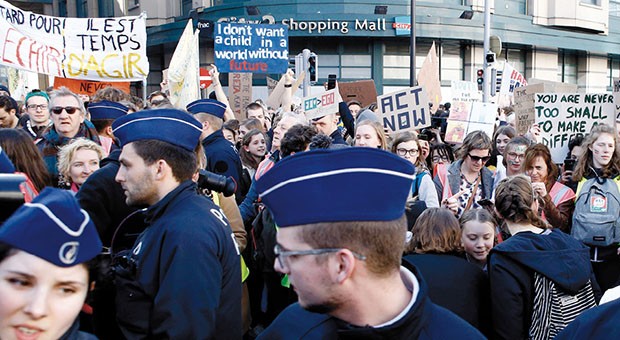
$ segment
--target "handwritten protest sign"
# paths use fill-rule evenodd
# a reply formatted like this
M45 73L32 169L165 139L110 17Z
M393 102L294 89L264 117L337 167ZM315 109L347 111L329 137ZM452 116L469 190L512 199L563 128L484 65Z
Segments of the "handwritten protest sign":
M431 124L428 96L421 86L407 89L394 92L377 97L377 102L382 118L384 127L390 132L396 132L417 129L428 126Z
M338 103L336 100L336 89L332 89L321 94L307 97L304 97L302 101L302 107L308 120L322 117L329 114L334 114L338 112Z
M231 110L234 112L236 120L245 120L245 107L252 102L252 73L229 73L229 94Z
M466 135L474 131L483 130L491 139L495 126L495 120L497 113L497 104L490 103L474 102L457 101L452 103L450 115L448 119L445 138L444 140L449 143L462 143Z
M552 92L557 93L572 93L577 92L577 85L557 82L547 81L535 79L531 79L529 85L522 87L516 88L514 94L514 102L513 107L515 111L515 119L516 129L518 134L524 134L528 132L532 124L535 124L534 103L536 93Z
M360 81L344 82L338 82L338 87L341 95L344 101L348 102L352 100L356 100L361 103L361 107L366 107L373 103L375 103L377 98L377 93L375 84L373 80L358 80Z
M141 80L148 75L149 65L146 53L146 25L144 16L109 18L70 18L46 16L23 10L13 6L4 0L0 0L0 64L29 71L61 77L81 79L118 81Z
M433 103L432 111L437 109L442 99L440 79L439 76L439 60L437 55L434 40L422 65L417 78L419 86L423 87L429 99L429 102Z
M103 82L63 78L55 77L53 86L57 89L62 86L66 87L74 93L88 95L92 96L100 89L108 87L114 87L119 89L128 94L130 93L130 82Z
M288 29L286 25L278 24L254 24L219 22L215 29L214 43L215 63L220 72L261 73L285 73L288 67Z
M512 95L517 87L522 87L528 85L528 84L524 76L520 73L511 65L507 62L505 62L502 74L501 85L499 90L500 94L505 94Z
M478 89L478 85L474 82L470 81L460 81L452 80L451 83L452 98L451 101L453 102L457 101L474 102L481 101L482 98L481 93Z
M576 136L588 134L594 125L604 123L613 126L615 119L615 109L614 96L608 93L596 94L572 93L568 94L558 93L536 93L535 98L535 119L541 130L542 143L551 149L552 158L555 163L561 163L567 154L569 141Z

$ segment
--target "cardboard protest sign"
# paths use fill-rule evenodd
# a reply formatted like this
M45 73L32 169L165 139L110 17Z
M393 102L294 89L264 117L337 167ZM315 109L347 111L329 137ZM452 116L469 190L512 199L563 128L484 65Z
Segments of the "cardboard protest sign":
M568 151L568 143L572 138L589 133L593 126L603 123L613 126L615 119L615 104L613 95L607 93L595 94L573 93L536 93L535 98L535 119L541 130L541 142L551 150L552 158L555 163L562 163Z
M119 89L128 94L130 93L130 82L102 82L56 77L53 85L55 89L59 88L63 86L66 87L73 92L77 94L82 94L92 96L100 89L108 87L114 87Z
M338 113L338 103L336 99L336 89L333 89L317 95L302 98L302 107L308 120L322 117L329 114L333 114Z
M434 41L423 63L417 78L419 86L423 87L428 96L429 102L433 103L433 110L437 109L439 104L442 100L440 79L439 78L439 60L436 53L435 44Z
M58 77L81 79L116 81L141 80L148 75L149 65L146 53L146 27L145 16L110 18L76 18L54 17L21 10L5 1L0 0L0 64L20 69Z
M431 125L430 111L428 105L428 98L422 87L413 87L408 89L394 92L377 97L377 103L383 122L384 127L390 132L395 132L412 130L417 129Z
M572 93L577 92L577 85L564 83L541 80L535 79L531 79L529 85L515 89L514 98L515 102L513 106L515 113L515 120L517 132L519 134L524 134L528 132L531 125L535 122L534 107L534 95L537 93L550 92L559 93Z
M452 80L451 85L452 97L451 102L459 101L472 102L481 101L482 97L481 93L478 89L478 85L472 81L460 81Z
M452 103L450 115L448 119L445 138L445 142L452 143L462 143L466 135L474 131L482 130L491 138L493 134L495 126L495 120L497 113L497 105L492 103L472 102L457 102Z
M373 103L375 103L377 99L377 93L375 84L373 80L359 80L361 81L345 82L338 82L338 86L340 94L344 102L348 102L352 100L356 100L361 103L362 107L366 107Z
M240 121L245 119L245 109L252 101L252 73L229 73L229 83L228 94L230 106L235 115L235 118Z
M218 22L215 28L214 36L215 64L220 72L257 73L285 73L288 67L288 29L286 25L278 24L250 24L240 23Z

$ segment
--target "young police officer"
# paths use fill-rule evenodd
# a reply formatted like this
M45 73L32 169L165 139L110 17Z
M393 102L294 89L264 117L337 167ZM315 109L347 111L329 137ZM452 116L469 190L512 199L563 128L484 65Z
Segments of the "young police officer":
M241 280L239 256L228 222L219 208L206 198L197 194L195 184L191 179L197 168L195 152L203 126L186 112L173 109L154 109L125 116L113 121L113 133L121 142L120 166L116 179L123 187L128 205L149 205L145 213L148 228L141 234L117 271L117 317L121 330L127 338L203 339L219 337L229 339L241 338Z

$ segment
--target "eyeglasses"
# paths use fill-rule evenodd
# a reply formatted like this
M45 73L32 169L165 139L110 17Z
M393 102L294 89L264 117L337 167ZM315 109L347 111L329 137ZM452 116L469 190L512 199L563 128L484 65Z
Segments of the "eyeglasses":
M523 154L518 154L513 152L509 152L507 155L511 158L516 159L524 159L525 155Z
M400 149L396 149L396 153L400 156L406 156L408 153L410 156L414 156L418 154L420 150L416 149L412 149L408 150L407 149L399 148Z
M53 107L50 111L53 113L58 115L62 113L63 109L64 110L69 114L73 114L77 111L81 111L80 108L71 106L66 106L68 107Z
M481 157L468 154L468 155L471 159L473 162L477 162L482 161L482 163L485 163L489 161L490 160L490 156Z
M329 248L315 249L296 251L282 251L281 246L276 244L274 247L274 253L276 257L281 268L288 268L285 264L285 258L291 256L321 255L322 254L337 252L347 248ZM360 260L366 260L366 256L351 251L354 257Z
M48 108L48 105L46 104L42 104L38 105L34 104L29 104L31 105L27 105L27 108L33 110L44 110Z
M435 163L444 162L448 162L449 160L449 158L448 157L440 156L433 156L431 160Z

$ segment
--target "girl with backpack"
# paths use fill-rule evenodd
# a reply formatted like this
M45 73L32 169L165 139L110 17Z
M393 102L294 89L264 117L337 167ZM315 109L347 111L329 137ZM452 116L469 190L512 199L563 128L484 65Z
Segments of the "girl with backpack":
M573 180L577 183L576 198L571 234L589 247L592 264L597 280L603 291L618 285L620 277L620 258L619 254L620 228L619 214L620 210L620 150L615 129L607 125L601 124L594 127L582 145L585 153L580 157L573 173Z
M495 194L495 206L512 236L491 250L488 261L488 269L491 292L491 301L494 329L498 339L547 339L552 338L583 311L595 305L594 293L596 286L589 259L588 248L570 236L560 231L548 229L546 223L538 216L539 198L533 187L530 179L524 175L518 175L501 180Z
M439 202L432 177L426 167L424 160L421 159L420 154L421 148L417 137L412 132L404 132L399 134L395 137L391 147L391 152L411 162L416 168L416 175L411 190L410 198L416 198L420 201L424 201L427 207L439 207Z

